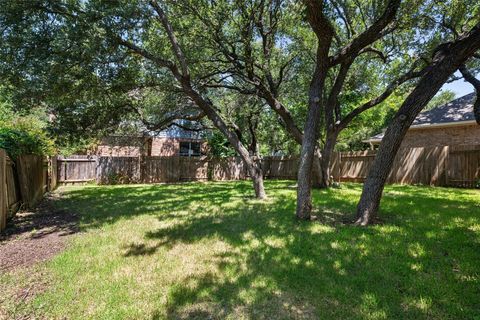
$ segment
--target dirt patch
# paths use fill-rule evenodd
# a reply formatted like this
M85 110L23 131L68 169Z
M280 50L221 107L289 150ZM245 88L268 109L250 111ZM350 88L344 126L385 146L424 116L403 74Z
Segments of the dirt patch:
M77 223L78 217L76 214L62 210L56 209L52 203L55 201L54 194L45 198L34 211L19 212L9 224L7 228L0 236L0 270L7 271L17 268L30 266L38 262L47 260L65 248L66 240L67 236L72 234L78 231Z

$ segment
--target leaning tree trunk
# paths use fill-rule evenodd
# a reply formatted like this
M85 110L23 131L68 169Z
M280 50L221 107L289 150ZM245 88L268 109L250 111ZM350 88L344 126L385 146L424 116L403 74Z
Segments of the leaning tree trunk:
M264 188L263 171L260 163L254 163L253 165L249 167L249 171L252 179L255 192L256 198L261 199L265 199L267 196Z
M252 180L256 198L260 199L264 199L267 197L264 186L263 179L263 171L261 167L261 164L256 162L242 143L237 135L229 129L212 104L209 100L202 97L197 91L193 89L188 79L180 78L185 93L196 103L196 105L204 111L207 116L213 123L227 138L230 144L241 158L247 169L250 175Z
M150 4L157 14L168 36L174 54L180 64L180 68L172 62L156 58L133 46L128 46L131 50L132 48L149 59L153 62L169 69L177 80L181 84L183 91L205 114L222 133L227 139L231 145L242 159L250 173L253 183L256 197L262 199L266 197L263 181L263 173L260 165L256 163L249 154L248 150L243 145L238 135L230 130L212 103L208 98L203 96L193 87L189 73L187 61L180 45L174 33L171 25L161 6L156 1L150 1Z
M448 48L437 52L433 62L427 67L427 71L415 88L409 95L401 106L391 124L389 125L363 187L362 195L357 208L357 217L356 224L364 226L368 224L376 217L386 180L390 172L396 155L406 133L412 123L418 114L438 91L448 79L459 67L463 63L477 51L480 47L480 22L468 34L448 46Z
M471 84L474 88L476 96L475 101L473 107L474 116L476 120L477 124L479 124L480 126L480 80L476 79L474 75L469 71L465 65L462 65L459 69L463 76L465 80Z

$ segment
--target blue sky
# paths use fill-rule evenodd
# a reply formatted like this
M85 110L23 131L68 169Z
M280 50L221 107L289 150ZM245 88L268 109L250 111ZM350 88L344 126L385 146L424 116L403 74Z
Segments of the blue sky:
M466 82L462 79L461 79L448 84L446 84L442 87L442 91L444 89L452 90L451 91L455 92L457 98L465 95L474 91L473 86L467 82ZM459 76L461 76L460 75L459 71L454 75Z

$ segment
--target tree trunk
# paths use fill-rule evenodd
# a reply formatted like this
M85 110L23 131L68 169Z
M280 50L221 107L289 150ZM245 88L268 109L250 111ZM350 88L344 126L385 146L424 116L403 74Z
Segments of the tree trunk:
M212 103L208 98L201 95L192 85L187 62L177 39L163 9L154 1L150 1L151 5L158 15L161 22L168 36L174 54L180 64L180 69L172 62L156 58L140 50L141 53L149 59L158 64L169 69L177 80L181 84L183 91L206 115L228 140L231 145L242 159L250 173L252 178L256 197L262 199L267 198L263 184L263 173L261 167L250 156L248 151L243 145L239 136L230 130Z
M339 133L336 129L332 129L327 131L327 135L326 140L324 147L322 151L321 166L321 172L322 180L320 180L324 183L320 187L324 189L330 187L331 181L330 166L332 157L337 140L338 134Z
M323 88L328 67L324 60L322 64L319 60L310 86L309 95L309 109L304 131L298 174L297 199L296 215L298 219L307 220L311 218L312 203L311 196L311 189L312 185L311 176L313 160L317 143L317 134L319 121L321 114Z
M298 174L297 199L296 215L298 219L307 220L311 218L312 201L311 196L311 176L313 159L317 142L317 135L322 108L324 105L323 98L323 94L325 82L329 68L329 60L328 56L334 33L333 28L323 14L323 1L307 2L307 19L317 36L318 44L316 55L316 64L314 73L309 88L309 107L304 129Z
M318 146L315 150L313 162L312 173L312 188L317 189L325 189L324 184L322 172L322 153L320 152Z
M204 111L207 116L213 123L227 138L230 144L241 158L250 174L253 184L256 198L261 199L265 199L267 196L264 188L263 177L263 171L260 164L255 162L255 160L250 155L248 151L234 132L230 131L226 124L217 112L212 104L209 100L202 97L197 91L193 89L188 79L180 77L179 78L185 93L195 102L198 107Z
M297 143L301 146L303 141L303 134L296 124L291 114L287 108L279 101L276 98L270 91L260 84L259 83L258 89L262 92L262 96L270 107L282 120L286 130ZM317 150L315 152L315 156L312 171L313 178L312 181L312 186L315 188L322 188L324 185L321 167L321 160L322 156L317 146Z
M257 122L252 119L253 115L252 114L249 118L249 123L248 127L250 134L251 138L249 148L250 154L255 157L259 157L259 147L256 132L258 124L258 122Z
M476 79L474 75L469 71L465 65L462 65L459 69L463 76L465 80L471 84L474 88L476 96L475 101L473 107L474 116L476 120L477 124L479 124L480 126L480 80Z
M442 50L437 52L433 62L427 67L427 71L415 88L409 95L403 103L386 132L363 187L362 195L357 207L357 217L356 224L363 226L368 225L376 217L386 180L390 172L396 155L404 137L411 124L419 113L448 79L459 67L463 63L470 57L480 48L480 23L478 23L469 33Z
M263 171L260 164L256 163L249 169L250 173L252 179L255 192L256 198L260 199L264 199L268 197L267 196L264 188L263 175Z
M250 153L253 158L258 160L257 161L253 160L253 164L250 169L250 174L253 182L255 193L257 198L262 199L267 198L266 193L264 188L263 177L263 169L259 160L259 147L257 139L256 134L257 123L252 123L253 119L250 119L249 127L250 135L251 133Z

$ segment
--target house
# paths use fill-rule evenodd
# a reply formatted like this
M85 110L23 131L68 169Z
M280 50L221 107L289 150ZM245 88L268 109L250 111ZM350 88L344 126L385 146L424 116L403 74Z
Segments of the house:
M402 143L402 147L421 147L440 146L463 145L480 145L480 127L475 120L473 111L473 107L476 97L475 93L471 93L445 104L419 114L409 129ZM380 144L384 136L384 132L372 137L364 142L368 143L374 148Z
M206 137L207 133L202 130L188 130L183 126L179 127L174 125L158 133L152 132L147 132L141 135L111 135L102 139L97 148L96 154L102 156L122 156L126 157L151 156L181 156L192 157L206 155L208 152L208 145Z
M197 156L206 155L208 151L208 145L205 131L197 131L187 130L182 127L172 126L167 129L152 137L151 140L151 156Z
M147 136L139 135L111 135L106 137L102 138L96 149L95 155L104 156L129 157L137 157L143 155L149 155L151 148L151 138Z

